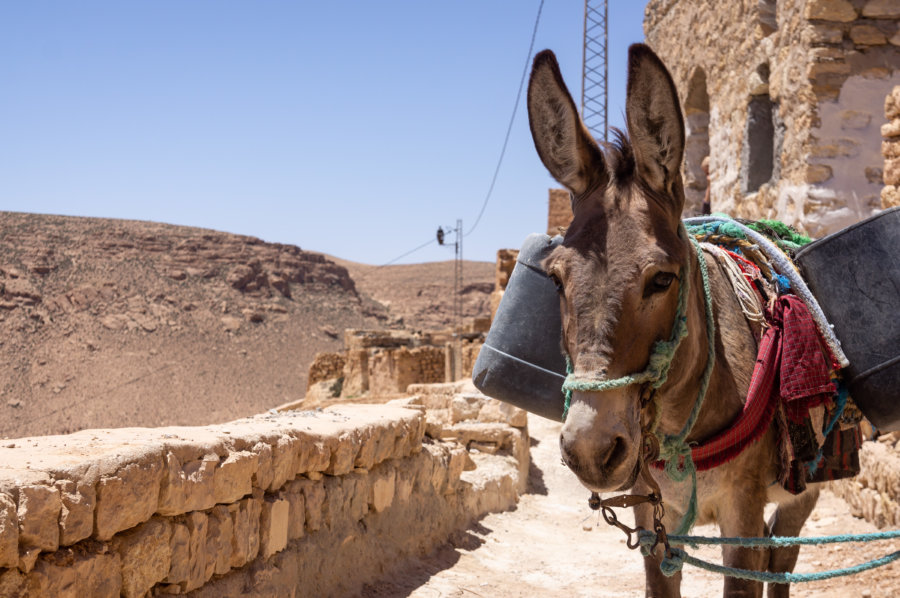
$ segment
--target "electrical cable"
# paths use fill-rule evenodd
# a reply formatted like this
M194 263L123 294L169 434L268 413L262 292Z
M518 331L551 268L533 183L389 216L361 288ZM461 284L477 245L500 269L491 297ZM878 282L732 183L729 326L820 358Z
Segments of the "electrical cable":
M528 73L537 32L542 10L545 0L541 0L538 9L535 20L528 52L518 90L515 104L509 122L505 137L500 154L489 188L482 205L479 213L472 227L462 236L467 236L471 234L478 225L491 197L505 154L520 100L526 77Z

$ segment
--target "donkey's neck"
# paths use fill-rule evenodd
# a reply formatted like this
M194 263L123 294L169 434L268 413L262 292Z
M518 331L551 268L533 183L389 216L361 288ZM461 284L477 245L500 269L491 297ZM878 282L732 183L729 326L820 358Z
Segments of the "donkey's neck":
M716 261L703 252L698 257L692 247L691 255L706 260L709 276L715 332L715 363L701 411L688 437L688 441L702 441L727 427L740 414L748 390L757 350L757 342L734 294L730 283ZM681 432L695 403L698 399L702 375L708 360L706 309L702 277L698 267L693 261L689 306L687 314L688 334L677 351L669 376L669 382L659 390L663 394L661 402L663 412L659 430L669 435Z

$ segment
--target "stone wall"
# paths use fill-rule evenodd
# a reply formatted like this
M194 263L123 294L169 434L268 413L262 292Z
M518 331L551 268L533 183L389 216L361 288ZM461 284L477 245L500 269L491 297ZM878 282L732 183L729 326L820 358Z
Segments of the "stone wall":
M309 368L307 385L311 386L320 382L326 381L338 378L342 376L346 361L344 354L336 352L320 352L315 355L314 359Z
M188 593L192 596L350 596L410 558L421 556L487 511L510 508L515 502L521 467L513 453L498 456L500 466L478 467L487 454L469 455L466 444L427 436L425 408L422 399L408 399L397 405L344 405L324 411L270 413L215 426L87 430L69 435L17 439L0 445L0 596L44 597L159 596ZM527 452L527 433L504 424L507 434L518 435Z
M549 189L547 234L552 237L561 234L562 230L568 227L572 220L573 216L571 205L571 198L569 192L564 189Z
M900 431L880 436L875 442L865 442L860 453L861 473L854 478L831 482L831 490L847 502L855 516L864 518L881 528L888 527L895 528L900 527Z
M675 78L685 110L687 137L685 175L688 214L698 211L705 187L699 161L709 154L712 209L747 218L778 218L819 237L870 215L880 207L881 178L880 117L882 99L900 80L900 4L893 0L740 0L725 2L706 0L650 0L646 6L644 28L648 43L659 53Z
M883 180L885 185L881 193L881 201L883 209L900 206L900 86L896 86L885 100L884 111L888 123L881 126L881 132L884 139L882 143L882 153L884 160Z

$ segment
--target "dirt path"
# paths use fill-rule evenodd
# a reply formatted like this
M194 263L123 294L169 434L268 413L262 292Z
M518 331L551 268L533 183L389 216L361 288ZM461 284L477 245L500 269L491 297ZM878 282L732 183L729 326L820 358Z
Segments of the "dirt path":
M557 441L560 424L529 415L529 427L533 438L531 492L522 497L515 511L487 516L452 544L407 568L403 573L367 589L365 596L408 596L419 598L597 597L643 597L643 566L639 554L626 548L623 534L599 522L587 505L588 493L560 462ZM900 596L900 565L894 564L856 576L794 586L791 596L835 598ZM804 547L796 571L807 572L843 567L900 550L900 541L832 548ZM850 516L846 503L826 490L802 534L823 535L877 531L870 523ZM685 597L702 598L722 596L721 577L686 566L682 591ZM720 562L718 550L711 548L691 553L705 559ZM714 535L718 532L712 525L694 529L696 535ZM593 523L591 531L583 529Z

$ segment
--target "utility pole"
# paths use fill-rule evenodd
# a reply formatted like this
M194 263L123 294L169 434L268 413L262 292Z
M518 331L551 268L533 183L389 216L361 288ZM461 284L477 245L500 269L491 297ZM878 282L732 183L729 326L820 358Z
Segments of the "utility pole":
M461 294L463 283L463 236L462 219L457 219L455 228L445 227L439 227L437 231L437 240L440 245L445 245L445 235L450 232L455 233L454 250L455 254L454 261L454 280L453 303L454 335L458 335L461 331L462 311L462 301Z
M581 113L583 120L595 139L604 141L608 140L608 126L607 107L608 87L607 83L608 69L608 0L585 0Z

